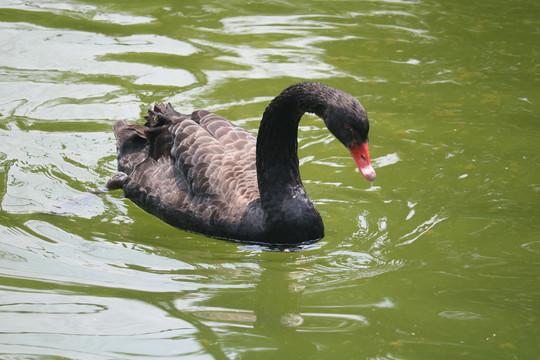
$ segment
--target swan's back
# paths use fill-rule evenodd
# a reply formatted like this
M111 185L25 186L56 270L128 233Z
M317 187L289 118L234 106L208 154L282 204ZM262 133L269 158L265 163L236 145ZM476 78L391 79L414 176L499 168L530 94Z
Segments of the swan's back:
M117 122L114 127L118 152L118 170L128 175L122 186L127 196L147 211L177 227L218 237L234 237L246 208L251 203L259 198L255 160L256 138L249 132L231 123L222 117L203 110L197 111L190 115L184 115L177 112L169 105L160 105L155 107L146 118L147 122L144 126L124 121Z

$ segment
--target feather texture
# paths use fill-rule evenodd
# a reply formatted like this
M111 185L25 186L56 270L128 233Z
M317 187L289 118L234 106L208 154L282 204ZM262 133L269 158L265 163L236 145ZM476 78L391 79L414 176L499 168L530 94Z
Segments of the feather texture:
M146 210L178 227L200 232L209 227L217 227L239 223L248 204L259 197L256 174L255 161L256 138L249 132L231 123L220 116L201 110L195 112L189 116L178 113L169 105L165 106L161 104L148 113L146 125L139 125L125 121L120 121L115 124L114 131L116 135L119 161L119 170L130 176L123 187L125 194Z

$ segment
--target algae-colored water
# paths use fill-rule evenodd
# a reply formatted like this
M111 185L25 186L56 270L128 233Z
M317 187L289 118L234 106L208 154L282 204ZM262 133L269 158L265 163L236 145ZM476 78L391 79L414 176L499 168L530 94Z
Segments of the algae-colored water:
M0 358L11 359L539 359L540 349L540 156L537 148L540 137L540 4L536 1L262 1L6 1L0 3ZM116 119L140 121L153 102L170 102L183 113L202 108L214 111L255 132L261 115L269 101L288 85L301 80L318 80L353 94L363 103L371 120L370 152L378 177L372 186L362 178L345 148L327 132L321 120L307 114L302 120L299 135L301 170L306 188L324 218L327 237L299 252L279 252L212 239L177 230L140 210L119 191L90 196L87 191L102 186L116 169L115 146L111 128Z

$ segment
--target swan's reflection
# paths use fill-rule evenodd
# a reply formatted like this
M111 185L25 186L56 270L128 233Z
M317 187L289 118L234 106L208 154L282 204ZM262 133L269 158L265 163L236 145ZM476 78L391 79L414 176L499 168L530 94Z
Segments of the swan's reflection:
M284 268L273 269L267 268L262 272L259 282L256 287L256 298L254 310L256 318L254 326L255 332L275 340L277 347L270 357L275 359L280 356L296 358L296 354L305 357L316 351L315 345L309 341L300 333L296 331L304 323L304 319L300 313L299 309L302 295L306 287L301 282L305 275L302 271L287 271L286 265L280 265ZM262 354L257 353L257 360Z
M169 313L170 316L183 320L191 324L198 331L194 336L204 352L218 359L226 359L231 355L241 353L242 358L274 359L282 355L289 357L296 354L306 356L316 351L316 346L306 339L307 334L297 331L305 321L299 310L301 299L305 287L302 283L305 276L303 272L292 268L290 263L281 264L260 265L260 274L255 280L255 286L245 286L232 288L228 291L206 291L186 294L153 304Z

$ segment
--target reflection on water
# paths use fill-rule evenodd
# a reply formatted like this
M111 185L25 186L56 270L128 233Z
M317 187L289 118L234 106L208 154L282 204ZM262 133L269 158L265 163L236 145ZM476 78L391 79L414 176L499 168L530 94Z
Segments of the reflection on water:
M538 352L538 305L535 255L539 255L537 121L538 103L536 55L537 11L526 1L457 4L414 1L216 3L204 2L101 3L9 0L0 5L0 276L0 357L56 357L79 359L144 358L308 358L433 359L442 357L499 358L533 358ZM325 219L326 238L315 244L282 252L209 239L172 228L134 206L118 192L95 193L116 169L112 124L119 119L139 121L152 102L169 101L186 113L202 107L220 113L255 133L267 102L290 83L307 79L322 81L352 93L365 105L371 120L370 153L379 178L371 185L363 180L346 151L313 115L304 116L299 131L299 155L304 185Z
M107 345L101 344L100 357L116 354L191 355L207 353L219 358L227 358L238 351L250 357L261 352L303 355L316 352L317 346L307 334L326 333L346 333L370 326L368 310L372 308L391 308L395 305L388 299L334 309L315 303L305 306L302 297L307 288L322 294L334 292L346 278L349 283L353 276L370 277L399 268L398 264L383 264L383 258L374 259L370 254L344 250L329 252L319 245L295 253L284 263L268 263L261 258L272 254L254 246L238 248L240 257L222 251L211 255L223 260L204 260L208 239L197 244L184 244L183 256L192 259L185 262L172 253L166 256L157 248L142 244L102 238L95 231L93 236L69 232L46 221L28 220L16 227L2 228L3 236L11 239L11 245L4 244L2 274L14 280L5 283L0 313L6 320L0 331L8 335L2 338L6 344L16 343L35 354L50 355L60 351L68 356L79 354L94 354L92 346L80 346L97 334L108 339ZM31 316L46 319L42 327L22 318ZM225 248L234 248L238 245L225 243ZM253 339L247 343L240 339L246 336ZM23 333L40 335L19 336ZM53 291L47 289L54 284ZM251 258L256 262L247 262Z

